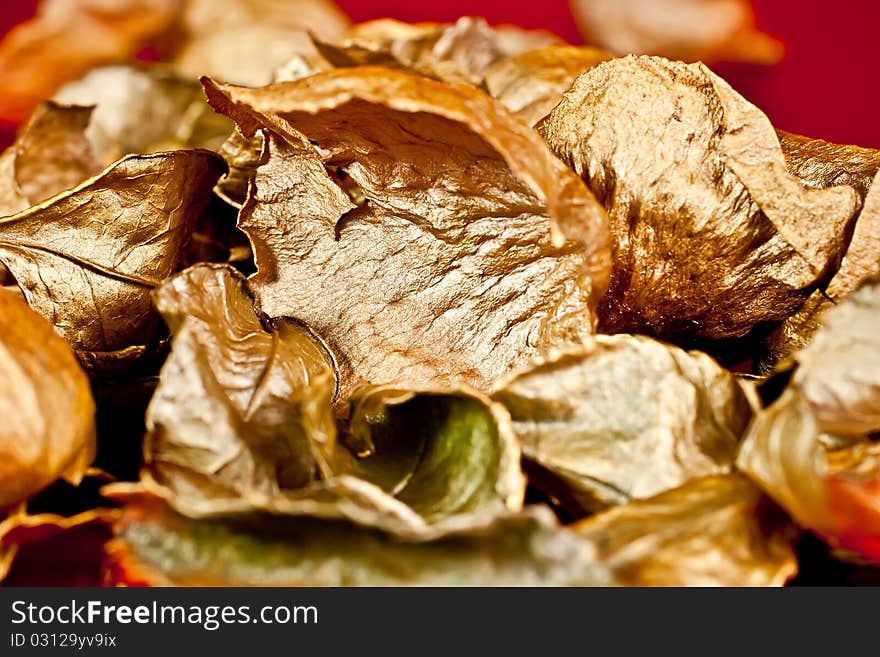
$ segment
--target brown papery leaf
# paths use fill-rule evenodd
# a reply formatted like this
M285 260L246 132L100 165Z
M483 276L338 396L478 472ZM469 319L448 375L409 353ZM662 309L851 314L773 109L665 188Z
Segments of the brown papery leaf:
M827 292L830 298L839 301L847 296L868 278L880 274L880 170L874 177L866 196L850 241L839 269L828 285Z
M613 57L608 53L594 48L564 45L557 45L512 55L497 61L484 72L485 84L490 94L532 126L556 106L577 77L594 66Z
M468 384L485 390L500 376L556 345L576 344L591 333L595 309L608 273L607 217L584 185L547 150L535 133L496 102L471 86L446 84L390 69L366 67L325 72L303 80L253 90L205 83L211 105L236 119L246 136L261 128L270 129L267 151L238 224L251 238L259 272L250 280L260 309L271 317L298 317L325 338L337 358L343 397L358 382L411 386Z
M0 215L5 216L15 214L76 185L100 171L103 167L96 159L85 133L92 114L91 107L64 107L52 102L47 102L38 107L14 144L0 158L11 157L12 166L9 171L10 177L0 183L5 190L11 187L12 196L18 197L13 201L7 203L8 195L0 191Z
M228 173L219 180L215 189L218 196L234 207L240 209L243 205L256 174L256 169L261 163L264 146L263 132L258 132L250 137L245 137L237 128L229 138L220 148L219 153L228 164Z
M95 408L87 378L77 363L69 345L54 333L51 324L30 309L23 299L5 290L0 290L0 410L4 418L0 434L0 509L24 500L60 477L78 483L95 456Z
M176 268L181 249L223 166L218 157L207 151L179 151L148 156L129 156L73 189L15 215L0 220L0 259L11 271L31 306L54 324L56 330L80 352L110 352L145 344L151 338L156 318L150 299L150 290Z
M779 362L805 346L821 326L824 313L837 302L842 301L866 279L880 274L880 173L878 171L869 187L847 248L839 267L824 292L815 291L799 311L785 321L765 339L765 354L761 360L760 369L770 371ZM863 174L874 168L873 164L859 171L829 164L829 167L806 167L807 179L820 184L828 184L832 180L843 179L849 181L860 193L864 187ZM849 153L857 155L869 149L858 149ZM841 164L846 164L845 154Z
M194 446L197 437L203 449L165 450L170 457L145 472L140 485L118 484L104 488L104 494L123 502L146 491L167 500L176 511L193 518L245 516L261 511L283 516L343 520L412 539L443 535L493 513L520 510L526 484L519 467L519 451L506 410L477 392L464 389L409 390L375 387L362 389L356 392L352 419L344 436L344 444L331 455L333 432L329 391L312 388L297 393L304 401L279 399L272 402L275 411L297 417L293 431L299 431L299 449L275 450L275 470L294 469L305 460L322 460L321 472L329 478L298 488L283 488L270 482L258 487L258 478L246 476L255 469L238 467L258 459L250 432L242 431L238 443L246 443L246 454L225 459L215 458L231 441L193 432L181 437ZM172 400L156 401L168 423L189 430L188 414ZM200 395L213 405L222 404L226 394L215 387ZM183 378L169 365L163 372L163 380L183 385ZM158 426L147 444L147 461L163 436ZM276 425L251 428L269 437L286 429Z
M811 295L797 312L780 324L766 336L753 364L754 371L763 376L769 375L789 361L792 354L805 347L821 327L824 313L834 305L825 292L817 290Z
M672 59L709 62L721 60L774 64L780 60L784 50L782 44L757 29L749 0L571 0L572 11L582 32L589 42L621 55L630 54L660 55Z
M231 122L211 111L205 101L201 86L193 80L179 77L168 69L155 66L150 68L118 65L94 69L83 77L62 87L54 96L55 102L80 106L95 106L85 133L95 154L104 166L128 154L150 154L158 151L188 148L205 148L216 152L234 129Z
M15 122L22 120L41 102L49 98L65 82L75 79L93 67L133 56L156 34L167 27L174 20L180 0L42 0L36 17L15 27L0 43L0 77L5 87L0 103L0 119Z
M845 236L860 206L857 192L849 186L812 189L788 172L775 132L766 117L701 64L688 65L652 57L629 57L600 64L579 78L560 104L537 127L553 150L581 175L608 209L615 243L614 272L600 311L600 328L609 332L640 332L671 339L742 337L757 323L783 320L793 313L839 262L845 247Z
M514 24L499 24L490 26L494 33L497 46L504 56L510 56L534 50L548 48L552 46L559 46L566 45L566 42L553 32L542 29L526 29Z
M361 389L355 391L347 444L358 457L351 466L351 473L378 486L406 504L429 522L455 514L521 508L525 491L525 481L520 468L520 451L507 411L475 391L442 389L414 391L387 386Z
M833 545L850 549L880 564L880 462L873 437L880 428L880 381L876 329L880 316L880 282L873 278L840 304L824 313L825 325L806 348L795 355L798 366L789 389L772 405L760 414L750 428L736 464L804 526L820 534Z
M428 43L432 45L438 40L449 34L445 39L450 46L456 46L446 51L465 57L468 44L477 45L481 43L482 39L462 39L463 35L471 34L472 38L486 33L486 27L491 32L492 48L505 56L563 43L560 37L553 33L542 29L527 29L511 24L504 24L488 26L483 18L464 16L454 24L433 22L409 23L389 18L378 19L356 24L348 32L347 39L376 47L387 46L393 43Z
M559 526L547 508L535 507L516 513L486 515L447 533L404 540L392 535L339 522L308 518L280 518L258 517L193 521L177 514L157 500L148 498L127 505L116 527L117 539L109 545L111 583L168 586L509 586L610 585L614 583L606 568L595 559L596 548L572 532Z
M628 586L781 586L797 572L797 561L793 544L799 533L786 517L744 476L733 474L694 479L680 487L645 500L637 501L610 509L577 524L572 528L597 546L599 560L610 568L616 579Z
M880 335L877 330L877 323L880 318L880 282L874 278L845 301L824 314L823 326L808 345L794 356L799 366L793 377L793 382L810 406L822 431L847 436L859 436L880 432Z
M322 56L335 67L374 65L406 69L440 80L478 84L482 81L484 71L503 55L494 32L483 18L463 17L453 24L418 24L413 26L388 19L380 20L354 31L354 36L337 44L316 41L315 45Z
M729 472L736 455L740 438L750 418L749 404L734 377L703 353L683 351L643 336L595 336L581 349L552 356L540 364L503 382L494 398L508 407L514 421L514 431L522 442L524 455L559 477L570 487L583 510L591 511L637 499L646 498L678 486L695 477Z
M335 445L336 428L330 408L335 388L334 364L323 345L303 326L280 320L266 330L255 311L243 277L226 265L196 265L168 280L154 292L155 303L174 335L171 354L161 371L159 385L147 410L144 460L152 478L175 493L209 498L216 497L274 496L284 489L299 488L316 479L320 472L328 475Z
M215 192L226 202L239 209L242 207L255 175L256 168L261 164L264 140L262 132L258 132L250 137L246 137L236 128L220 148L219 153L227 163L229 171L218 183ZM296 55L275 72L274 82L283 82L299 80L323 70L329 70L329 64L317 61L310 61L301 56Z
M354 26L345 40L334 43L316 40L315 46L326 61L338 68L371 65L403 69L446 82L466 82L477 85L483 84L485 75L489 67L503 58L537 48L559 44L561 40L551 33L540 30L526 30L512 25L489 26L484 19L465 16L452 24L432 23L409 24L391 19L381 19Z
M839 438L823 433L807 401L792 387L767 409L758 415L750 427L737 460L737 467L751 478L770 496L804 527L814 531L833 546L849 549L880 565L880 545L876 542L880 533L880 459L861 450L870 443L858 442L843 450L856 458L842 458L845 467L834 473L829 462L835 456L822 443L837 443ZM869 472L860 472L862 465L868 466Z
M825 188L837 185L848 185L857 190L863 199L866 195L873 179L880 168L880 150L848 145L840 145L777 130L777 134L790 171L811 187Z
M342 38L349 26L349 20L331 0L184 0L183 8L174 32L166 34L160 50L181 74L195 78L206 74L231 83L255 86L270 83L276 69L296 54L314 55L316 52L309 35L328 40Z

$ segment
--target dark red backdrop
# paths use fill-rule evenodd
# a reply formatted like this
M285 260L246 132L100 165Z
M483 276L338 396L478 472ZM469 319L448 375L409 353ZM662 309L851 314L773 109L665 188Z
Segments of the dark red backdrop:
M876 80L877 65L880 61L880 47L876 27L880 21L880 4L875 0L754 0L759 26L786 42L787 52L784 62L772 68L727 64L720 64L714 68L749 99L765 111L777 127L834 141L880 147L880 119L878 115L880 88ZM412 21L423 20L449 21L465 14L483 15L491 22L515 22L527 27L547 28L574 42L580 40L565 0L444 0L440 2L405 0L337 0L339 4L357 21L386 16ZM37 0L4 0L0 24L0 32L33 14Z

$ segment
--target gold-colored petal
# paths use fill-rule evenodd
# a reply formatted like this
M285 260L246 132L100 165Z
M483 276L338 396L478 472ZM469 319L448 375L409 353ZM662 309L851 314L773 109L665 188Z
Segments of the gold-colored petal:
M507 410L475 391L465 390L424 389L417 391L385 386L357 389L352 397L353 409L347 442L358 457L352 464L351 473L375 484L407 505L429 522L449 515L521 508L525 491L525 480L520 469L520 451Z
M178 151L147 156L129 156L73 189L15 215L0 220L0 259L13 274L31 306L54 324L56 330L79 351L111 351L148 343L152 335L156 316L150 300L150 289L176 268L182 248L221 171L222 161L208 151Z
M4 418L0 434L0 509L24 500L61 477L77 483L91 464L95 454L95 407L87 378L77 363L70 346L54 333L51 324L30 309L22 298L0 289L0 412Z
M228 266L203 264L190 268L167 281L154 292L155 303L174 335L171 354L163 367L158 386L146 414L145 464L155 481L179 496L183 490L189 498L237 497L250 494L270 497L311 483L322 471L328 475L335 446L336 429L330 409L335 387L334 365L324 346L303 326L280 320L265 330L254 309L243 277Z
M484 80L488 92L532 126L545 116L556 106L578 76L598 64L611 58L611 54L596 48L565 45L556 45L511 55L497 61L485 71Z
M695 477L729 472L736 455L740 438L750 418L749 403L735 378L703 353L683 351L644 337L624 336L593 336L583 348L553 356L502 383L494 397L508 408L513 418L515 433L522 442L524 455L562 479L573 491L583 510L592 511L634 499L643 499L678 486Z
M880 171L878 171L868 190L851 239L842 260L840 267L828 285L827 294L831 298L839 302L854 290L867 278L880 274Z
M65 107L50 101L42 104L38 107L15 141L0 157L0 216L13 215L76 185L100 171L103 167L95 158L85 132L90 120L92 109L87 107Z
M495 33L482 18L463 17L453 24L424 24L409 26L385 19L355 32L355 36L338 44L316 41L316 46L323 57L336 68L371 65L405 69L440 80L478 84L482 81L484 71L502 55Z
M534 132L506 112L497 102L468 85L450 85L390 69L364 67L321 73L302 80L252 90L205 83L212 106L236 119L245 136L269 128L265 165L259 166L250 199L240 213L239 224L252 240L258 272L250 281L261 310L270 316L296 316L324 336L338 360L343 397L358 382L412 386L464 383L485 390L502 374L556 345L576 344L592 331L593 310L604 287L608 264L606 217L581 181L552 156Z
M564 99L537 127L554 151L584 178L609 211L615 248L613 279L600 309L600 328L609 332L640 332L680 341L741 337L758 323L785 320L827 278L843 254L845 239L860 206L857 192L848 186L813 189L788 172L776 135L767 118L701 64L688 65L652 57L629 57L602 63L579 78Z
M757 359L754 369L762 374L769 374L798 351L806 346L822 325L824 313L834 305L825 292L815 291L798 311L783 322L767 335L763 342L763 347Z
M318 446L327 455L321 470L328 478L297 488L284 488L271 481L259 487L257 478L249 475L259 468L239 467L260 459L253 445L216 466L219 453L231 442L196 431L184 436L176 435L177 445L162 444L164 461L153 464L143 473L141 485L111 484L102 493L123 503L147 491L167 501L178 512L192 518L245 517L261 512L280 516L342 520L412 539L439 536L472 523L475 518L521 508L526 484L519 467L519 452L506 411L475 391L436 388L423 391L370 388L361 391L356 398L354 414L344 445L333 455L327 454L331 441L325 438ZM311 389L312 396L303 399L314 407L302 409L294 401L285 406L280 399L275 409L321 420L305 424L302 432L314 439L321 429L332 428L329 397ZM277 470L294 469L307 445L274 461ZM148 462L155 458L157 442L165 439L151 422L151 437L147 444ZM166 417L174 409L172 401L161 401ZM253 433L271 434L271 427L253 427ZM238 442L254 442L249 433L243 433ZM170 377L177 373L167 366L162 375ZM148 417L155 417L152 405Z
M193 80L180 77L168 69L160 66L144 67L117 65L94 69L83 77L62 87L54 96L56 102L72 105L95 106L85 132L93 151L104 166L128 154L149 154L164 150L200 148L217 151L233 130L231 122L213 112L206 103L200 85ZM82 176L75 184L89 176Z
M748 432L736 464L804 526L819 534L835 548L844 548L874 563L880 563L880 464L875 436L880 426L880 369L877 365L876 326L880 318L880 282L872 278L845 300L824 314L824 324L808 346L793 356L798 365L790 386L779 399L758 415Z
M13 147L16 153L14 174L18 189L30 207L75 186L99 172L103 167L96 158L85 132L93 114L90 107L64 107L50 101L41 105L34 114Z
M857 190L862 198L866 196L872 180L880 167L880 150L848 145L840 145L777 130L777 134L790 171L811 187L824 188L840 185L848 185Z
M880 281L873 279L857 290L846 300L823 314L823 326L809 344L795 355L798 366L792 381L809 404L822 432L848 436L859 436L880 432L880 337L877 330L880 319Z
M608 566L621 583L631 586L783 586L799 569L793 545L799 533L782 512L769 501L754 484L741 475L732 474L694 479L677 488L645 500L636 501L610 509L577 524L573 529L596 545L600 562Z

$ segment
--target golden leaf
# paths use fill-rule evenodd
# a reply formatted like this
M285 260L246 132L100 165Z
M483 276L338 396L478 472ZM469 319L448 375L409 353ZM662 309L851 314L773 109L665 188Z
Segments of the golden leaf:
M610 287L600 309L600 329L609 332L641 332L677 341L741 337L758 323L783 320L793 313L833 270L845 250L845 236L860 207L858 193L848 185L813 189L788 172L776 134L766 117L701 64L688 65L653 57L629 57L602 63L581 76L560 103L537 127L553 150L585 179L609 212L614 243L614 268Z
M516 435L522 442L524 456L552 472L570 488L583 510L592 511L631 500L646 498L678 486L692 478L729 472L750 415L748 403L735 378L703 353L683 351L642 336L594 336L582 348L555 355L501 383L495 397L511 411Z
M0 407L4 420L0 435L0 510L24 500L62 476L75 483L81 479L95 456L95 407L87 378L77 363L69 345L56 335L49 323L28 307L24 300L4 290L0 290Z
M606 217L584 185L550 154L535 133L490 98L468 85L449 85L387 68L341 69L259 89L228 87L205 81L211 105L234 118L246 136L269 129L265 155L238 223L253 242L258 272L250 281L260 309L271 317L296 317L315 329L327 341L337 358L343 397L359 382L413 386L465 383L485 390L500 376L553 346L578 343L590 333L608 270Z

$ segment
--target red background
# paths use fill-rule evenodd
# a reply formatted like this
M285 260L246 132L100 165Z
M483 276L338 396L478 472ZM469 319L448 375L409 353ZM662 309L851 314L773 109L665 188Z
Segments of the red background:
M759 26L785 43L788 52L782 64L767 68L747 65L721 64L713 67L745 96L765 111L776 126L783 129L829 140L880 148L880 120L877 100L880 95L877 73L880 56L877 26L880 22L880 4L875 0L799 0L755 0L754 5ZM462 15L483 15L492 23L512 22L528 27L550 29L576 44L580 38L565 0L445 0L441 2L410 0L338 0L338 4L356 21L388 16L410 21L450 21ZM3 0L0 33L33 14L37 0Z

